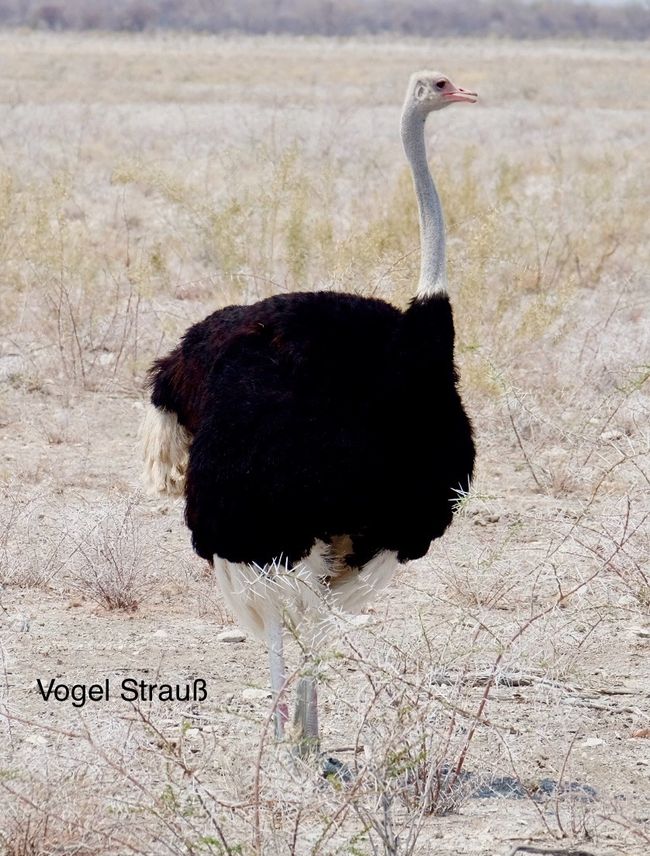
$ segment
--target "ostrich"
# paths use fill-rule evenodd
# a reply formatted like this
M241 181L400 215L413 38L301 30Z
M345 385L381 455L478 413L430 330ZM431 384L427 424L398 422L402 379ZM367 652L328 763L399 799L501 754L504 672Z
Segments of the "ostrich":
M417 292L405 311L379 299L329 292L280 294L247 306L227 306L189 328L176 349L153 364L149 376L152 404L143 423L145 474L151 488L185 497L185 517L195 551L213 565L225 601L244 627L268 643L276 738L283 739L289 714L281 693L286 683L282 633L287 627L316 647L331 609L356 613L387 584L399 564L423 556L450 524L455 501L468 489L474 466L472 430L459 396L454 358L454 325L446 287L444 221L440 202L427 164L424 130L428 114L455 102L476 102L476 94L460 88L439 72L423 71L411 76L402 113L400 134L411 169L419 210L421 266ZM298 680L294 739L301 758L319 749L316 680L308 675Z

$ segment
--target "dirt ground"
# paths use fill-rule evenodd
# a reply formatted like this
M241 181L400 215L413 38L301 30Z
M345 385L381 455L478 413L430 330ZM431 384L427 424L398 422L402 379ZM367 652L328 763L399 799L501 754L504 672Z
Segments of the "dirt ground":
M246 699L244 690L268 688L265 647L252 639L234 643L217 641L221 630L232 628L206 567L191 554L178 503L138 498L136 506L151 569L148 590L136 611L107 610L86 593L82 570L78 590L5 586L2 593L5 726L3 769L13 771L7 780L14 794L24 772L49 778L45 808L56 818L61 809L57 767L97 765L96 752L115 752L153 787L162 787L169 775L167 753L180 742L207 787L219 786L226 792L247 792L269 701L264 691ZM463 796L457 812L427 819L419 838L423 853L508 853L519 842L549 843L549 830L558 835L558 818L567 835L589 838L588 853L646 853L629 831L647 829L650 810L648 741L636 736L648 723L648 622L628 598L610 600L602 590L594 602L579 601L551 611L529 630L524 649L509 654L503 681L514 671L523 685L496 687L485 712L491 727L476 735L465 768L483 780L513 776L533 794L545 779L570 783L564 793L543 799ZM482 458L482 478L498 486L492 500L458 520L442 544L433 546L430 556L404 569L361 626L352 626L324 658L322 704L323 747L353 765L359 722L371 696L366 673L389 684L396 651L428 663L436 675L451 676L450 686L430 678L437 699L424 704L427 717L443 722L438 706L445 700L473 712L483 689L461 683L469 661L489 672L492 650L474 639L479 623L505 636L530 614L529 589L522 591L511 570L516 596L499 591L504 578L480 579L470 557L502 545L519 520L544 520L549 503L522 489L525 481L513 466ZM33 420L3 439L4 460L19 460L37 474L31 527L38 531L40 515L53 514L47 485L54 482L64 516L79 521L122 493L138 490L138 464L134 446L140 409L134 402L94 395L74 400L68 429L77 440L52 448L38 433L38 423L48 419L48 401L22 400ZM201 703L143 703L138 706L117 697L76 709L69 702L43 701L36 680L89 684L109 679L116 690L126 676L153 683L182 683L203 677L209 697ZM274 793L276 776L289 777L294 787L301 777L270 746L265 749L263 770ZM457 574L478 588L476 604L459 597ZM64 775L66 802L84 793ZM388 740L379 721L369 738ZM102 800L96 783L84 799ZM18 815L31 809L18 802L12 808ZM433 744L441 752L442 733ZM329 659L337 649L342 662ZM549 542L539 533L541 550Z
M452 128L453 160L474 128L480 140L467 169L480 177L484 158L504 157L496 207L481 209L481 184L452 186L464 215L449 214L453 275L486 282L486 290L458 291L461 319L460 364L480 455L475 487L446 535L428 555L404 568L364 617L337 617L339 632L306 662L294 642L287 653L294 679L305 668L320 674L323 751L337 756L355 773L351 784L324 781L316 764L294 763L287 747L273 745L265 646L243 634L241 641L219 639L235 629L209 568L192 553L180 502L143 495L137 437L145 400L143 370L190 322L234 298L251 300L273 289L272 274L288 288L303 275L312 287L344 287L356 273L345 255L364 223L347 192L345 159L355 141L364 164L355 179L383 192L399 101L380 84L385 73L401 85L430 49L418 43L0 35L13 72L1 71L4 232L0 345L0 841L7 854L186 853L511 855L520 844L549 852L642 855L650 850L650 586L648 568L647 252L637 217L645 183L648 94L604 109L597 89L627 61L626 46L452 44L442 46L443 60L476 77L488 100L483 118L462 116ZM251 197L223 200L225 177L239 153L253 175L256 148L273 124L273 135L298 134L302 173L285 161L286 184L276 190L296 206L291 213L264 201L278 221L269 256L241 258L236 236L205 238L207 208L236 215ZM318 267L326 261L326 242L303 266L295 216L309 218L299 186L331 154L342 171L329 190L346 198L340 218L331 227L341 266L331 284ZM394 271L403 247L384 242L376 222L353 247L367 259L379 255L370 281L398 301L413 270ZM524 256L536 244L524 222L554 218L562 206L554 182L577 211L563 209L570 225L558 245L553 224L533 262L507 257L497 237L486 255L478 231L522 241ZM132 702L119 697L120 681L132 677L152 684L206 681L207 699ZM37 688L54 678L58 683L112 685L110 700L45 701ZM562 127L552 103L563 74L576 71L581 114L572 130ZM250 96L262 109L274 101L277 118L231 127L233 105ZM517 140L531 138L542 164L534 175L520 169ZM365 103L338 141L331 131L339 110ZM603 183L597 197L580 196L579 176ZM267 241L251 215L242 226L250 243ZM226 159L203 111L225 126ZM449 791L432 789L428 774L455 779ZM589 140L571 142L581 122L594 123ZM90 118L74 139L67 131L85 109ZM507 108L495 94L503 60ZM300 137L324 110L316 139ZM126 138L126 149L113 152L112 135ZM377 71L378 52L386 56L388 71ZM612 222L600 216L603 193ZM187 202L200 185L206 198Z

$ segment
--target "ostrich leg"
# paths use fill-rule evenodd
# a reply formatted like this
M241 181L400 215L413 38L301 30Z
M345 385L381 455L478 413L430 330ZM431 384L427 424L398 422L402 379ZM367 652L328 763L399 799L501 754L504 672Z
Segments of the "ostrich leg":
M316 680L312 677L302 677L298 684L296 694L296 704L294 716L294 728L297 742L295 752L299 758L304 759L314 754L318 754L320 745L319 738L317 699L317 687Z
M286 673L283 652L282 625L280 618L275 616L269 624L267 631L271 685L275 707L274 716L275 734L276 740L283 740L285 731L285 726L288 720L288 708L286 702L279 698L286 679Z
M307 760L320 754L320 745L318 721L317 696L317 683L314 677L302 677L298 683L296 695L296 704L294 718L294 729L296 737L296 744L293 750L295 756L303 760ZM348 784L353 781L354 776L346 765L336 758L328 756L322 756L323 765L322 774L324 778L336 780L340 784Z

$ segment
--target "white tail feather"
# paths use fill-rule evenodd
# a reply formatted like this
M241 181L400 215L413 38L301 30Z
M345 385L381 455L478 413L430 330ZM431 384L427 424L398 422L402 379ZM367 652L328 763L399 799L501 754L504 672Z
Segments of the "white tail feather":
M139 434L144 461L143 480L148 491L173 496L181 496L184 491L185 479L191 435L179 422L176 413L149 406L141 424Z
M381 551L353 575L343 575L338 579L332 580L330 600L333 606L346 613L357 614L361 612L373 598L390 583L399 565L396 551Z

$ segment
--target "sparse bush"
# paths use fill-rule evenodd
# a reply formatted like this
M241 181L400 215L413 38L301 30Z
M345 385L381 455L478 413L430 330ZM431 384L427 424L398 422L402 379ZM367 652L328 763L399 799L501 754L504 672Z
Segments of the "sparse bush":
M0 484L0 585L13 586L21 588L48 588L61 573L69 547L68 535L59 504L44 493L28 489L13 482Z
M52 30L59 30L65 28L68 24L64 10L60 5L50 4L38 7L32 17L32 26L38 27L44 26Z
M117 25L117 29L139 32L143 31L156 22L157 15L156 10L152 5L137 2L129 5L118 21Z
M93 522L77 548L77 568L74 574L74 584L78 591L108 609L135 610L152 584L152 558L147 558L140 525L133 499L125 503L116 505Z

